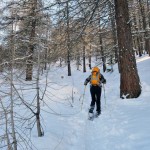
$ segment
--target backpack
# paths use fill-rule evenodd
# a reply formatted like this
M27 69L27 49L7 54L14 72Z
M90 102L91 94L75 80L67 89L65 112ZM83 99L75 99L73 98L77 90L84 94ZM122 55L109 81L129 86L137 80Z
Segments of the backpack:
M94 86L99 85L100 81L100 69L98 67L94 67L92 70L90 83L92 83L90 84Z

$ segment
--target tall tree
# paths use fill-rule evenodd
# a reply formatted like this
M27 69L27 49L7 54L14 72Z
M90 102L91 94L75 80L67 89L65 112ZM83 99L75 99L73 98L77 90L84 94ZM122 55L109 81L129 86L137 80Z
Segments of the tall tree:
M86 63L85 50L85 45L83 45L83 72L86 72Z
M127 0L115 0L116 21L117 27L118 45L119 49L119 53L120 71L120 97L133 98L137 98L141 93L140 79L139 78L136 64L135 55L134 55L132 39L130 23L129 16L128 4Z
M69 20L69 1L67 1L66 4L66 12L67 26L67 57L68 71L68 76L71 76L71 71L70 58L70 54L71 56L70 51L71 47L70 40L70 32L68 31L70 31L69 27L70 29Z
M148 14L147 12L148 22L148 26L150 29L150 8L149 10L150 1L148 0L147 1L147 10ZM150 49L149 47L149 51L148 52L150 57ZM148 39L149 40L150 42L150 39ZM150 44L148 45L150 46Z
M142 20L143 27L144 33L145 48L145 50L148 54L150 47L148 33L148 23L146 21L146 17L145 8L144 1L143 0L139 0L140 9Z
M26 80L28 81L32 80L33 63L33 56L35 44L35 39L36 33L35 35L36 31L36 17L37 11L36 13L37 5L37 0L33 0L31 1L30 16L30 20L31 18L30 25L30 37L29 46L27 54L28 56L26 64Z
M114 13L115 15L114 10L114 6L111 2L107 5L109 6L110 13L109 17L110 16L111 25L112 31L113 42L114 46L113 47L115 55L115 61L117 64L118 60L118 54L117 41L116 28L116 24L114 16L115 16Z

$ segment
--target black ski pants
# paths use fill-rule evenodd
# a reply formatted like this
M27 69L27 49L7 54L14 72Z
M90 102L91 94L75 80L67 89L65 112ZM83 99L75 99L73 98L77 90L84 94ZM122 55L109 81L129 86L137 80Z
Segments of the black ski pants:
M91 108L90 107L91 113L94 109L95 105L96 102L96 111L101 113L101 99L100 101L101 97L101 87L99 86L91 86L90 89L92 101L91 102L91 106L90 104Z

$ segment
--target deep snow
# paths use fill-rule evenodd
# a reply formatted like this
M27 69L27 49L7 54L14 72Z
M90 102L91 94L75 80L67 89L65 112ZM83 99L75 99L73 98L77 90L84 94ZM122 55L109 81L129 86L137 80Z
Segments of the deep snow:
M150 150L150 80L150 57L144 56L137 59L137 65L142 87L142 93L138 99L119 99L119 87L120 77L117 69L117 65L114 66L114 73L102 73L108 82L102 90L101 100L102 104L102 113L99 118L95 118L92 122L88 120L88 110L91 100L89 88L89 84L85 90L85 94L83 97L84 91L84 81L90 74L91 70L89 70L87 64L87 72L83 74L82 70L77 72L75 64L72 68L72 77L67 77L67 68L65 67L51 66L47 80L48 84L44 98L41 102L41 120L44 131L44 136L39 138L37 135L36 124L31 133L31 137L34 150ZM25 89L19 91L25 100L32 100L35 96L35 90L34 88L36 84L26 85L25 81L20 82L14 81L17 85L18 89ZM30 111L24 108L19 107L14 109L19 114L27 117ZM40 84L43 88L40 91L44 91L46 78L45 80L44 75L40 75ZM3 90L8 91L7 86L3 86ZM23 130L26 124L22 125ZM20 146L18 150L23 150ZM95 65L93 60L92 66ZM17 100L16 103L21 104ZM0 129L1 132L5 129ZM32 89L29 91L29 87ZM4 146L3 150L6 150ZM105 96L104 93L104 88L105 90ZM1 81L1 83L5 81Z
M50 88L47 89L47 93L50 94L49 92L53 93L56 97L51 95L51 99L54 101L45 98L46 103L56 112L59 114L53 115L45 112L42 113L43 115L45 135L41 138L37 138L37 134L35 131L32 137L33 142L36 147L40 150L149 150L150 148L150 91L150 57L146 56L141 58L137 58L137 65L142 87L142 93L140 97L136 99L119 99L119 83L120 79L119 74L117 70L117 65L114 66L114 73L102 73L107 80L107 84L105 86L105 92L106 100L104 97L104 88L101 96L102 108L102 112L101 116L93 121L89 121L87 118L87 114L90 103L90 99L89 84L85 91L84 101L83 99L84 87L83 83L86 78L90 73L90 69L86 73L82 73L82 70L77 72L75 66L72 71L72 76L68 78L66 68L58 68L53 71L49 74L49 80L55 80L59 85L53 85L52 88L57 88L60 90L54 90ZM42 109L51 112L45 105ZM73 104L71 99L72 95L72 89L73 91ZM61 85L65 85L62 89L60 86ZM82 99L83 101L83 107L82 104Z

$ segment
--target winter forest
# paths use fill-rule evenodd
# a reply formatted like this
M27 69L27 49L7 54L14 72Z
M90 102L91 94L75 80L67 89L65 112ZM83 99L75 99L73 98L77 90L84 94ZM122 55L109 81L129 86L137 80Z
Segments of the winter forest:
M148 102L150 95L150 72L149 66L150 62L150 0L0 0L0 150L100 150L150 150L150 142L148 142L150 130L150 121L149 117L150 113L150 102ZM85 88L84 83L85 79L90 75L91 71L94 66L98 66L101 73L105 76L107 83L102 89L101 101L102 105L102 113L99 118L90 121L87 119L88 109L91 99L89 87Z

